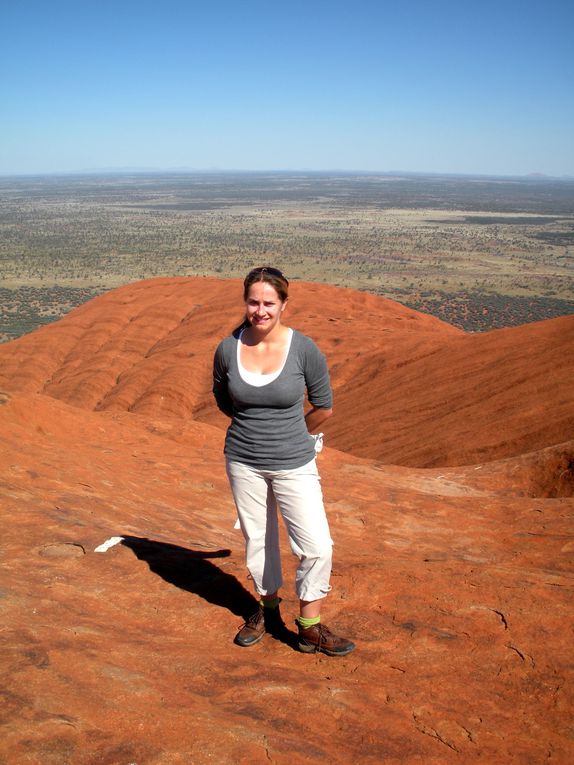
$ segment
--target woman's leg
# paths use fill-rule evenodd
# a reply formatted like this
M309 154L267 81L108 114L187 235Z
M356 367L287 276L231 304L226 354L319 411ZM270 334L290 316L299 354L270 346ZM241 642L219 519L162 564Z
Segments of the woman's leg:
M268 479L259 471L237 462L227 461L227 471L241 527L246 543L246 564L256 591L260 597L260 606L241 627L235 636L234 641L238 646L247 647L257 644L268 632L278 635L285 629L280 615L278 590L282 583L276 502Z
M322 601L331 588L329 584L332 558L332 541L324 508L318 472L314 460L301 468L291 471L282 471L273 477L273 490L286 525L292 549L299 558L296 580L296 589L299 597L300 615L298 619L299 631L299 649L304 652L320 651L332 656L344 656L356 647L351 641L333 634L321 621L320 613Z
M320 616L321 610L322 599L310 601L300 600L299 602L300 612L300 616L308 619L310 618L312 619Z
M266 599L275 599L282 582L277 513L276 504L270 481L258 470L244 464L228 460L226 466L228 476L246 546L246 564L257 594Z
M287 528L291 548L300 561L296 576L296 591L303 610L318 615L321 601L330 591L330 579L332 560L332 541L324 508L320 480L315 461L313 459L310 463L294 470L277 471L273 474L272 485L276 499Z

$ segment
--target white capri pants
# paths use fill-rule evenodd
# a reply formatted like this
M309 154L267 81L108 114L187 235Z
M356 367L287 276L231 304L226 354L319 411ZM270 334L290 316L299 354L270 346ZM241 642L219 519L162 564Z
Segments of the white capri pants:
M312 601L325 597L331 588L329 584L332 561L332 541L324 507L320 481L315 458L300 468L286 470L263 470L228 459L225 464L238 515L241 529L246 541L246 564L258 595L274 594L283 584L280 558L277 507L281 513L287 529L291 549L300 561L297 569L295 587L298 597L305 601Z

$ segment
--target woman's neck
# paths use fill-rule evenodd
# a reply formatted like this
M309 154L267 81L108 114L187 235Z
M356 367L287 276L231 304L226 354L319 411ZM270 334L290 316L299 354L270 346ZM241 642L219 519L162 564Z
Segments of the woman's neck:
M242 332L242 342L247 345L254 346L259 345L268 346L282 343L287 339L289 328L281 324L277 324L274 328L265 333L257 330L250 325Z

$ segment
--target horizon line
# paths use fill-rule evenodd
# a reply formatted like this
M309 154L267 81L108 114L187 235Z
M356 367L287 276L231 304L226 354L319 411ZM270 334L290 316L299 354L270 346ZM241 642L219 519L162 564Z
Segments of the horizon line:
M453 177L526 179L531 180L574 180L574 174L553 175L539 172L517 173L493 173L462 171L370 170L348 169L311 169L307 168L289 169L282 168L259 170L241 168L196 168L186 167L158 168L141 166L111 167L56 171L0 172L0 178L31 178L141 175L225 175L234 174L257 175L287 174L300 175L338 175L383 176Z

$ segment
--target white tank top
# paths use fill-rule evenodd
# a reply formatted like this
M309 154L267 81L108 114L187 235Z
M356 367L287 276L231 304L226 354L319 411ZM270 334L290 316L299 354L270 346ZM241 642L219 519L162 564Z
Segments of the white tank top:
M282 365L279 369L273 372L265 374L250 371L245 369L241 363L240 357L241 341L243 330L241 331L237 345L237 363L239 374L243 381L250 385L257 387L261 387L270 383L276 379L282 372L286 362L289 353L293 332L290 327L288 330L289 334L285 353Z

